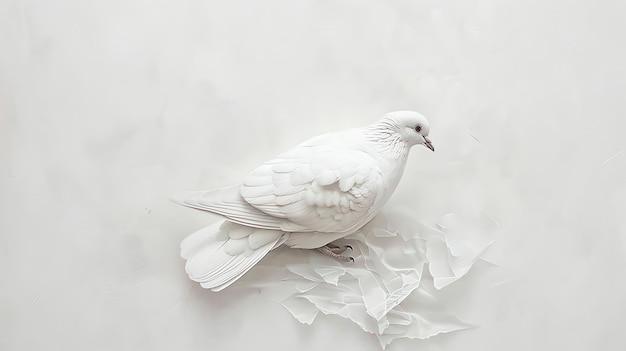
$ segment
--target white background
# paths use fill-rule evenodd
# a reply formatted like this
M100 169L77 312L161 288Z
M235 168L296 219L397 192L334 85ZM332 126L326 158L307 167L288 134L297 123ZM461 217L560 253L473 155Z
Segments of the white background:
M31 1L1 0L0 5L0 350L317 350L378 350L377 340L342 318L322 316L311 326L299 325L283 307L262 295L236 290L213 294L188 281L177 248L183 237L218 217L175 206L167 200L173 192L235 184L255 166L300 141L324 132L369 124L388 111L404 109L418 110L430 118L435 154L421 147L413 151L403 180L391 202L414 209L424 216L484 213L501 225L487 255L505 284L493 284L475 271L449 288L458 314L481 327L419 341L396 341L388 349L459 350L621 350L626 344L626 121L623 108L626 95L626 5L617 1L289 1L141 1Z

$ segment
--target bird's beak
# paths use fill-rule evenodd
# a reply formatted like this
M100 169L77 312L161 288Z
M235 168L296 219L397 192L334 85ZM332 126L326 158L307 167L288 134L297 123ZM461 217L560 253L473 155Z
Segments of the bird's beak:
M424 136L425 142L424 146L425 145L428 148L434 152L435 151L431 141L428 137Z

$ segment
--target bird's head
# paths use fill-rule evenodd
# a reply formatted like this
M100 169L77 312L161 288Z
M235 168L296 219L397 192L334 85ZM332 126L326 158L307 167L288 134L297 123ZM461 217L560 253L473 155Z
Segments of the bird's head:
M427 119L422 115L413 111L397 111L395 112L391 112L386 114L383 119L390 123L391 126L399 133L401 138L407 142L411 146L419 144L423 145L433 151L435 150L428 136L429 132L429 124Z

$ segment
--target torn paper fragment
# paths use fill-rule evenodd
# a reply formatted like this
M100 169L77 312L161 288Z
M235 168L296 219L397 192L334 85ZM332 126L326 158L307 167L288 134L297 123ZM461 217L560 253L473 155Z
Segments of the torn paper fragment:
M320 311L312 304L308 300L294 296L282 301L281 304L299 321L304 324L311 325L314 320Z
M481 256L491 242L481 232L480 222L458 218L452 213L429 223L423 223L402 210L389 213L381 213L358 232L342 240L341 244L348 244L355 250L348 253L356 258L354 263L339 262L312 250L284 249L276 258L260 264L271 266L272 270L282 269L283 275L281 279L274 279L274 290L281 290L281 303L300 323L311 324L319 313L334 315L351 320L366 332L376 335L383 349L395 340L400 338L425 339L440 334L474 327L448 310L445 302L439 291L464 276Z

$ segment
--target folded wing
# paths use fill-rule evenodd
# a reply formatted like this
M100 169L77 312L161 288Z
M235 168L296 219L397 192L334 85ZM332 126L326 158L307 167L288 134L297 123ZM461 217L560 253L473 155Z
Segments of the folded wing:
M382 201L385 186L382 174L374 159L365 152L353 147L344 149L318 144L303 144L258 167L246 177L241 185L207 191L200 191L178 194L173 200L186 206L205 210L219 214L236 223L258 228L291 232L344 233L356 230L372 218L379 207L376 202Z
M383 176L374 160L364 152L356 150L339 150L321 146L302 146L281 155L275 159L260 166L244 179L240 189L241 196L248 204L272 217L285 219L308 232L333 233L347 232L357 229L371 219L377 206L376 202L382 200L384 188Z

